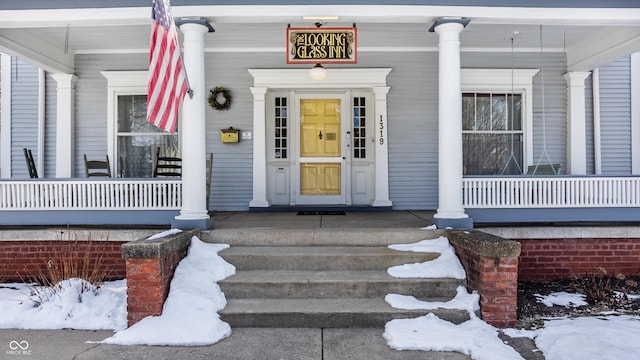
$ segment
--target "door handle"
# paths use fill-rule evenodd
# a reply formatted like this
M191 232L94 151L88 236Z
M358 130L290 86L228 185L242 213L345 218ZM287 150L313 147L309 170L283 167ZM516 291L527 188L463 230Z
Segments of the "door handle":
M323 138L322 130L321 132L320 130L318 137L321 141Z

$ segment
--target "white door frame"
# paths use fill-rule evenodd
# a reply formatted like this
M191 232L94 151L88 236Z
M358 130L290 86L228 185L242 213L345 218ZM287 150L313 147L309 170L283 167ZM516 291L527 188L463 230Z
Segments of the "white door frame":
M375 196L371 206L392 206L389 199L388 176L387 105L387 94L389 89L386 80L391 68L343 68L328 70L328 77L322 81L315 81L310 78L307 69L248 69L254 80L254 85L250 88L254 97L253 118L253 197L249 205L251 207L269 207L271 203L267 200L266 147L266 106L265 99L268 89L303 89L307 90L340 89L371 89L375 97L375 122L380 124L379 129L376 133L375 166Z

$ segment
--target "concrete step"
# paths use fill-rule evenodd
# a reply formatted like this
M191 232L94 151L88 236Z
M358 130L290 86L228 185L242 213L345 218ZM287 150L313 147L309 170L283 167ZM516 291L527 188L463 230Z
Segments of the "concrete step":
M221 319L233 327L320 328L383 327L389 320L401 318L414 318L430 312L445 320L458 324L469 320L469 314L462 310L449 310L411 311L394 309L381 298L334 298L332 299L229 299L227 305L220 313Z
M383 270L374 270L356 271L350 270L332 271L250 270L248 271L239 271L233 276L219 282L220 287L227 297L232 299L251 298L280 298L284 299L301 298L371 298L375 297L384 298L388 293L409 294L423 300L430 300L434 298L454 298L458 285L463 285L463 281L456 279L406 279L392 277Z
M223 229L202 232L201 239L206 242L223 243L233 246L384 246L392 244L412 243L426 239L437 238L443 234L443 230L427 230L407 228L347 228L343 229L329 228L305 229L270 228L235 228Z
M224 259L235 266L237 270L314 270L318 271L341 270L385 270L389 267L404 264L428 261L438 257L439 253L423 253L399 251L380 246L373 247L355 246L269 246L260 247L245 246L227 248L219 253Z

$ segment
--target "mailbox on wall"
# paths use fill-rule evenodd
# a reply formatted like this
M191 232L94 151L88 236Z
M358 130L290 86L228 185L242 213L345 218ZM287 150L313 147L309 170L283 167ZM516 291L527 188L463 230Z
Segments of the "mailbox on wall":
M239 135L240 131L237 129L232 128L234 127L228 127L230 128L221 130L221 142L224 143L238 143L240 138L239 139Z

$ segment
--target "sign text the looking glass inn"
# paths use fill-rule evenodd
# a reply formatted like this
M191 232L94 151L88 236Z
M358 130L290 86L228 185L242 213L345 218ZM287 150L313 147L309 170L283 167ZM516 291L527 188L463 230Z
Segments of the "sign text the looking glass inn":
M287 63L292 64L297 64L306 63L310 64L325 63L349 63L353 64L357 63L357 28L287 28Z

